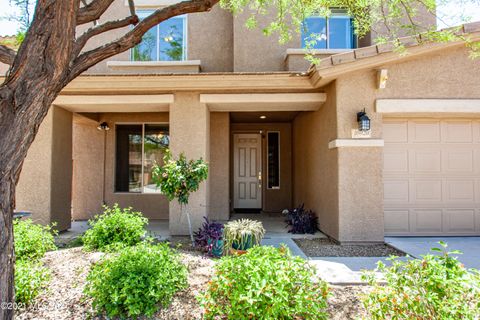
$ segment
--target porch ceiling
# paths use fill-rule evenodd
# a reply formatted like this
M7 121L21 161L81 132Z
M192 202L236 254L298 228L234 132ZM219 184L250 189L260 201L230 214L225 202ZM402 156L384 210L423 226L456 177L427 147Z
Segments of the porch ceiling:
M295 111L315 111L319 109L326 100L326 93L264 93L260 94L200 94L200 102L206 103L211 111L230 112L256 112Z
M299 113L299 111L286 111L284 112L234 112L230 113L230 118L232 123L270 123L285 122L289 122L293 120ZM265 119L260 118L261 116L265 116Z
M61 107L72 112L111 112L169 112L169 105L174 102L174 94L160 94L158 95L97 95L93 96L81 95L61 95L57 97L53 104Z

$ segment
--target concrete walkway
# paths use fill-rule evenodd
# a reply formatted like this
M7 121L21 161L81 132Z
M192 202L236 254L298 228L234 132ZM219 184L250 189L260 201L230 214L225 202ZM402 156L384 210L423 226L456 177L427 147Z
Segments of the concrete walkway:
M458 250L464 253L461 255L454 255L468 268L480 269L480 237L386 237L385 242L415 258L419 258L423 255L430 254L439 254L430 251L431 248L436 247L441 247L437 242L442 241L448 244L448 250Z

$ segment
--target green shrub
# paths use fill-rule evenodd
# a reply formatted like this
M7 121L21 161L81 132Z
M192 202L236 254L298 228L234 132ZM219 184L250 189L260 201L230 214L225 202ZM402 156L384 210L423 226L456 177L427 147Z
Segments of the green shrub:
M148 223L148 219L144 217L141 213L132 211L132 208L121 208L116 204L111 208L104 205L104 213L100 215L96 215L93 219L88 221L92 229L87 230L82 238L85 248L89 250L95 250L110 251L121 248L134 245L142 241L142 237L145 235L146 231L145 227Z
M110 317L124 317L135 318L141 315L151 316L158 310L160 306L165 307L169 305L174 294L187 286L187 270L180 262L177 253L166 244L153 245L142 243L136 246L129 247L103 260L92 268L87 278L87 284L85 290L86 295L93 298L93 306L98 313L104 312Z
M15 303L29 304L36 298L45 287L50 277L50 273L48 269L43 266L39 261L17 260L15 264Z
M402 261L392 258L392 266L388 267L379 261L377 270L384 273L387 285L378 284L373 273L364 274L364 279L368 280L374 287L372 292L363 298L363 303L373 319L384 319L389 318L402 319L477 319L480 308L480 276L478 272L473 270L468 271L456 258L451 256L452 253L460 253L455 251L449 252L445 251L446 245L440 242L444 249L434 248L433 251L441 251L442 255L427 255L420 259L414 259L406 261Z
M257 246L248 250L246 254L238 256L225 256L215 265L215 275L208 285L206 292L198 298L205 311L205 319L302 319L326 319L327 298L328 292L327 284L316 277L315 269L299 257L292 257L286 246L279 249L267 246Z
M57 233L49 226L43 226L38 224L34 224L31 219L21 220L14 219L13 223L14 233L14 243L16 259L19 260L37 260L43 257L47 251L55 250L56 246L54 240L54 236Z

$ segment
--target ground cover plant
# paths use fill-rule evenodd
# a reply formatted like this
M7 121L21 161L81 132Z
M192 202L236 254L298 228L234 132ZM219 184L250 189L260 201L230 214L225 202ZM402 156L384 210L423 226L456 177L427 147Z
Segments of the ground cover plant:
M33 223L32 219L20 220L16 219L13 223L14 227L15 251L16 256L14 280L15 292L15 302L19 304L26 305L30 304L45 288L50 278L50 271L44 266L40 260L47 251L55 250L54 236L56 233L51 226L44 226Z
M414 259L403 261L393 258L393 264L389 268L379 261L378 271L383 272L387 285L378 284L373 273L368 273L363 276L374 287L371 293L365 296L363 300L364 306L370 313L372 319L443 319L478 319L480 307L480 275L478 270L467 270L452 254L460 252L453 251L448 253L446 244L440 242L442 248L433 248L432 250L441 253L437 255L427 255L420 259Z
M316 277L314 268L298 257L293 257L286 247L276 248L269 246L257 246L248 250L246 254L238 256L224 256L215 266L215 273L206 290L199 298L201 304L205 310L204 319L327 319L326 311L328 291L327 284Z
M214 256L221 256L223 249L223 232L224 226L222 223L214 222L209 221L207 217L204 217L204 222L197 232L194 233L195 245L198 248L207 253L207 255Z
M122 250L107 257L94 266L88 275L84 293L93 299L92 304L97 313L105 314L109 317L121 317L136 318L143 315L151 316L161 307L168 307L175 293L187 286L187 269L180 261L178 254L166 244L153 245L148 243L142 243L135 246L123 248Z
M319 230L318 225L318 218L312 210L306 210L303 203L302 205L298 207L288 211L286 214L286 223L289 228L288 232L295 234L313 234Z
M97 215L89 221L90 229L86 231L82 239L85 249L89 250L110 251L129 246L135 245L143 240L146 233L145 227L148 223L148 219L143 216L141 212L137 212L130 208L120 208L118 204L114 204L113 207L104 206L104 210L103 214Z

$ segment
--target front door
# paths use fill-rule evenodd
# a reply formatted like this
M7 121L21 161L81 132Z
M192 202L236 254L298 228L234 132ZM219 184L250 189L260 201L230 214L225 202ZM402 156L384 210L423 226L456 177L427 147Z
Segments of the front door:
M260 134L234 134L234 209L262 209L261 160L262 139Z

